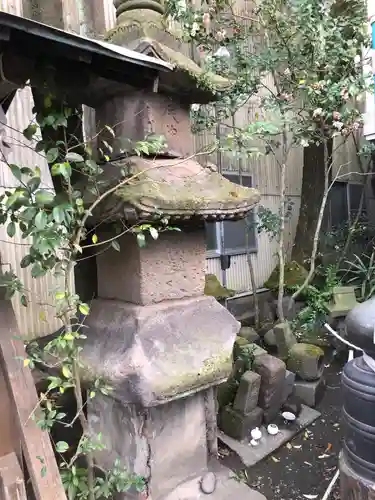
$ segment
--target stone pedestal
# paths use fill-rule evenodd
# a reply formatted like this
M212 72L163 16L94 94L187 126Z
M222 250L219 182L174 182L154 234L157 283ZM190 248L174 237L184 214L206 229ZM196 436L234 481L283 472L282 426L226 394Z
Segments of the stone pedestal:
M232 369L232 349L240 324L213 298L203 296L205 245L203 230L191 233L163 233L158 241L150 241L145 249L139 249L134 238L129 236L120 241L122 252L110 251L98 257L98 299L93 302L87 322L87 338L82 355L85 363L93 375L105 377L113 389L110 396L97 396L88 403L88 418L94 434L101 432L106 449L96 453L95 460L104 469L112 467L115 459L119 459L127 470L144 476L148 485L148 494L155 500L162 500L184 482L198 479L208 470L209 450L216 450L216 417L213 387L226 380Z

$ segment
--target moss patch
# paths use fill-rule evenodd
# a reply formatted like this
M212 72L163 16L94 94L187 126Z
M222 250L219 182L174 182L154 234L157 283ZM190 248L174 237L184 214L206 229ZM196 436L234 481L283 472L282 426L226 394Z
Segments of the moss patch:
M174 398L178 395L197 391L200 387L212 385L219 380L228 377L229 374L232 368L232 356L225 354L225 355L213 357L205 361L202 368L198 373L191 371L177 375L172 374L167 378L168 384L165 386L155 388L156 400L161 401Z
M308 275L308 271L301 265L294 261L291 262L284 265L284 284L286 289L292 289L298 286L302 285ZM264 283L264 287L274 291L278 289L279 283L279 279L280 269L278 265L272 273L269 279Z
M208 296L212 296L218 299L222 299L227 298L233 296L235 292L222 286L220 282L216 276L212 274L207 274L205 277L205 283L204 294Z

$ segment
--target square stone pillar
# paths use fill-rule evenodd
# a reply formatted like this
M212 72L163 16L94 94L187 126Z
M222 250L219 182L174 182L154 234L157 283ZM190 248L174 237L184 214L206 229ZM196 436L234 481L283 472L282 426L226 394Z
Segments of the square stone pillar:
M204 231L200 230L195 232L186 232L169 231L160 234L159 238L155 241L149 237L145 248L139 248L135 236L131 234L124 235L118 241L122 252L110 250L101 254L97 257L98 279L98 296L102 299L118 300L139 305L147 305L164 301L203 296L205 281L205 257L206 247Z
M147 91L136 91L123 96L115 97L96 109L97 130L101 133L100 137L108 142L114 148L112 153L114 157L123 150L130 151L132 143L143 140L149 135L163 136L167 144L167 152L177 157L186 157L195 153L193 136L191 132L190 111L188 106L181 103L175 98ZM105 126L109 126L114 130L116 138L106 130Z
M155 241L150 238L145 248L139 249L134 235L128 235L120 239L121 252L110 250L98 256L98 299L93 302L87 325L83 359L93 375L106 377L113 389L110 396L98 395L88 403L89 423L95 434L101 432L106 449L96 454L97 463L104 468L112 467L118 457L127 469L145 477L148 484L148 492L153 500L163 500L183 483L200 476L207 471L209 451L216 436L215 404L213 387L227 379L232 368L232 348L240 324L214 298L204 296L205 266L205 239L203 230L190 232L165 232Z

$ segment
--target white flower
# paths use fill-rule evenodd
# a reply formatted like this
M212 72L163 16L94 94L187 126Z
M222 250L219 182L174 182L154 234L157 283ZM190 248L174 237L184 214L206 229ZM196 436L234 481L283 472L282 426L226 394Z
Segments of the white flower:
M291 74L291 72L289 68L286 68L284 71L284 75L286 76L290 76Z
M191 105L191 109L194 113L195 112L199 111L200 107L200 105L198 104L193 104Z
M333 123L333 127L340 131L341 131L342 127L343 128L344 125L345 124L339 121L334 121Z
M226 36L226 32L225 30L222 30L218 31L215 35L216 40L220 41L219 42L223 41Z
M200 28L199 24L197 22L193 22L192 27L192 31L198 32Z
M300 143L301 146L304 147L308 147L309 145L309 144L308 140L304 139L302 139Z
M323 112L323 109L321 108L316 108L313 112L313 117L315 118L321 116Z
M225 57L229 58L230 57L230 53L226 47L222 46L220 46L216 52L213 54L217 57Z
M360 124L358 122L354 122L352 126L354 130L358 130L360 128Z
M359 65L361 61L361 56L357 54L354 58L354 63L355 65Z

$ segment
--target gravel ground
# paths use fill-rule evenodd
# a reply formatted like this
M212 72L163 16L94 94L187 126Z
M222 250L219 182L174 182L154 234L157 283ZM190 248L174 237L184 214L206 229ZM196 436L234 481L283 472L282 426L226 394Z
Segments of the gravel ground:
M248 469L244 469L238 457L224 448L220 450L223 463L233 470L238 479L245 481L253 488L259 491L266 496L267 500L287 500L320 499L324 493L337 468L341 441L340 422L341 409L340 378L342 363L336 360L327 367L325 375L327 384L327 388L323 399L317 408L321 413L321 417L305 431L298 435L294 440L287 444L263 461ZM329 500L340 500L338 482Z

